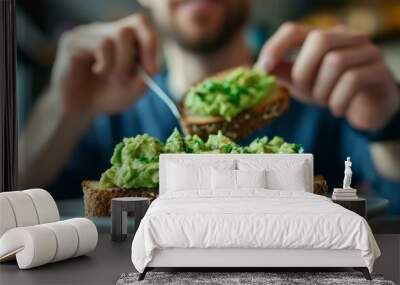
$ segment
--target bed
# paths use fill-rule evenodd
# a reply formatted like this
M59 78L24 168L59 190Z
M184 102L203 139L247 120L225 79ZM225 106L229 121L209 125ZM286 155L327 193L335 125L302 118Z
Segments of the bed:
M156 268L211 267L255 268L286 267L351 267L362 271L365 277L369 280L375 259L379 257L380 252L369 226L364 218L332 202L329 198L313 194L313 156L308 154L163 154L160 157L160 196L151 204L136 233L132 245L132 261L136 269L141 273L138 279L143 279L147 271Z

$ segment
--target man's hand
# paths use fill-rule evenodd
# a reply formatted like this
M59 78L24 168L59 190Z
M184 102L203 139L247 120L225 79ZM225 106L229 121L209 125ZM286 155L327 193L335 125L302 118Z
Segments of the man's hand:
M158 40L155 32L148 18L142 15L134 15L112 23L96 23L75 28L62 36L52 76L49 93L59 96L61 107L68 114L77 115L81 114L116 113L128 108L142 96L145 90L144 82L135 73L134 64L140 64L150 75L158 72L159 67L157 59Z
M314 29L308 26L292 23L284 23L264 46L258 61L258 65L268 72L276 75L291 91L294 96L303 101L329 107L333 114L337 116L345 116L352 126L361 130L371 130L383 127L392 116L400 108L400 97L392 75L384 61L381 51L372 43L366 35L354 32L342 27L325 30ZM289 61L287 57L294 49L299 49L298 55L294 61Z

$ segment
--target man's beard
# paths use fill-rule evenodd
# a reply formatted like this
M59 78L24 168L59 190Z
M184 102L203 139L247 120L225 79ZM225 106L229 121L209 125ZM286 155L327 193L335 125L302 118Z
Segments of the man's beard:
M203 54L207 54L217 52L225 46L232 41L232 40L237 34L244 26L247 22L249 14L247 7L240 7L243 9L237 9L232 14L232 11L227 12L222 25L218 27L220 31L214 32L215 36L211 38L203 38L196 40L192 40L187 38L183 33L179 32L179 29L174 22L173 24L175 26L172 31L167 31L167 36L171 37L183 48L194 53Z

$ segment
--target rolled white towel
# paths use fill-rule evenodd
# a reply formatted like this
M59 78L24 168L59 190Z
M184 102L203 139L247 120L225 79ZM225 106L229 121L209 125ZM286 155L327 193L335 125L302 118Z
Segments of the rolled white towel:
M60 220L59 212L56 203L50 194L46 191L42 189L27 189L29 190L20 191L4 192L0 193L0 237L8 230L15 227L31 226L33 225L54 222Z
M52 196L46 191L42 189L28 189L21 192L28 194L32 200L36 209L37 215L38 215L39 223L40 224L55 222L60 220L59 212L56 204Z
M74 227L69 223L64 222L62 221L51 223L43 224L44 227L47 227L53 231L56 237L57 246L55 255L51 262L55 262L70 258L74 256L77 250L78 246L78 234Z
M9 201L14 213L17 227L23 227L35 225L39 223L38 215L32 199L31 199L29 195L21 191L14 191L10 192L4 192L0 193L1 196L5 197Z
M41 225L35 225L37 226L21 227L15 228L8 231L0 238L0 261L12 259L15 255L20 269L27 269L39 266L51 262L56 253L57 244L56 237L53 231L50 229Z
M7 198L6 198L1 195L0 196L0 237L6 232L11 229L17 227L16 222L13 210L10 203Z
M7 231L0 239L0 261L4 261L16 257L18 265L20 269L27 269L43 265L47 263L54 262L86 254L95 249L98 239L98 234L95 226L92 221L84 218L73 219L46 224L42 224L33 226L13 228Z
M82 255L92 251L96 248L98 240L98 234L97 229L93 222L88 219L84 218L76 218L63 221L72 225L76 230L78 234L78 247L74 255L74 257Z

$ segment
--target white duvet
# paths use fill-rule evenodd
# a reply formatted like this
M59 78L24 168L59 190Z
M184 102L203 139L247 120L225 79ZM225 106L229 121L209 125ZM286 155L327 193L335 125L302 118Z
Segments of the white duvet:
M380 255L380 251L365 219L354 213L334 203L325 197L309 193L296 191L278 191L250 189L231 192L219 193L218 197L203 192L200 196L198 191L173 192L162 195L153 202L142 221L134 238L132 246L132 261L136 269L141 273L152 258L155 249L175 248L246 248L333 249L359 249L367 267L372 271L374 260Z

